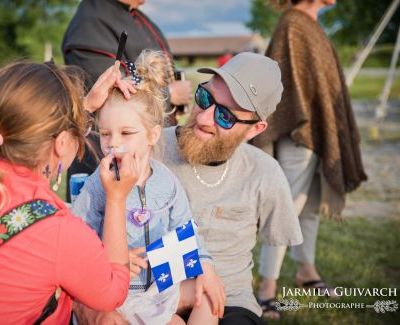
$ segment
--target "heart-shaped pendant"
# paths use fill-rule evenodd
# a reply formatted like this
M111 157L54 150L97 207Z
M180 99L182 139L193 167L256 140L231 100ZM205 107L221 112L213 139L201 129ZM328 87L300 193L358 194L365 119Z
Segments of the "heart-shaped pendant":
M131 210L130 210L128 214L128 220L132 223L139 227L143 226L144 224L150 220L151 216L151 212L149 209L143 208L136 208Z

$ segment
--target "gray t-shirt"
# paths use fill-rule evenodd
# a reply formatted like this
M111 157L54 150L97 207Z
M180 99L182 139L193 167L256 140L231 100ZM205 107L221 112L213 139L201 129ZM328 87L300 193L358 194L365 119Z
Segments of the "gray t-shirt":
M166 144L163 162L177 175L186 191L189 199L194 217L199 227L199 231L205 241L208 251L213 258L217 274L221 277L224 283L227 297L227 306L239 306L250 310L260 316L261 310L253 294L252 281L252 272L253 264L252 251L256 243L258 233L263 242L269 245L286 245L291 246L301 244L302 238L298 218L295 214L289 186L281 168L275 159L253 146L243 143L238 148L230 159L226 176L218 186L210 188L201 183L196 177L194 170L180 155L174 127L164 129ZM196 166L198 174L204 181L210 184L217 182L223 174L227 163L216 166Z

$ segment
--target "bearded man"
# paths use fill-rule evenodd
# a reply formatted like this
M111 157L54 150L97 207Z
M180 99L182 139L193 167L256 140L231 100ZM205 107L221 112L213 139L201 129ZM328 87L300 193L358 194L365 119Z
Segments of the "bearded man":
M219 324L261 324L261 310L253 293L253 278L252 274L253 260L252 251L256 243L258 234L263 244L274 245L297 245L303 242L298 219L295 213L288 183L278 163L270 156L246 142L267 129L267 117L274 111L281 98L282 87L280 70L276 62L264 56L252 53L239 53L219 69L205 68L197 70L202 73L213 74L211 80L198 86L195 96L196 104L186 126L166 128L164 133L166 145L164 157L164 163L178 176L188 195L193 213L208 250L213 257L216 272L224 283L226 298L224 317ZM206 294L213 295L213 288L205 288Z

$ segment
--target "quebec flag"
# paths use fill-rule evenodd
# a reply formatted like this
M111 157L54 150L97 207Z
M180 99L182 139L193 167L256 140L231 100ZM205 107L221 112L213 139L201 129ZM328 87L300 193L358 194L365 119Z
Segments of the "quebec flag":
M192 219L185 224L166 234L146 247L147 254L154 278L159 291L161 292L169 287L186 279L195 277L203 273L200 262L198 253L198 249L195 231L196 225Z

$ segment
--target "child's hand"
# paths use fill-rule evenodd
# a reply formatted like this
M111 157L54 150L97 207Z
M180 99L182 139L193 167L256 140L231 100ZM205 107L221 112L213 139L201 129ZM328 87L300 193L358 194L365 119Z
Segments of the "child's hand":
M114 65L110 67L100 76L87 95L84 99L84 108L90 112L94 112L98 109L103 106L109 94L110 89L114 87L119 88L124 95L126 99L130 99L130 94L136 93L136 90L131 82L121 79L121 74L119 70L119 60Z
M147 269L148 265L147 259L139 255L144 255L142 254L146 252L145 247L137 247L139 248L134 248L130 250L129 249L130 270L131 278L136 277L140 274L141 270L141 268L146 269Z

